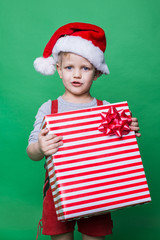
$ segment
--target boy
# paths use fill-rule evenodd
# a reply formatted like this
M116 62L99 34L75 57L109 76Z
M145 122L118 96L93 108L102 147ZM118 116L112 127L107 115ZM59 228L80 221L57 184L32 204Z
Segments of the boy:
M95 80L102 74L109 74L109 71L104 59L104 53L106 46L106 40L104 31L100 28L94 25L83 23L70 23L60 28L54 33L44 50L43 57L35 60L34 65L37 71L45 75L50 75L54 73L56 67L60 77L62 79L65 89L64 94L58 98L58 112L62 112L79 109L87 108L96 106L101 102L90 95L90 89L94 80ZM50 100L41 106L36 117L34 128L29 139L29 145L27 149L27 153L32 160L38 161L44 158L44 156L48 156L57 152L59 147L63 145L63 139L61 136L51 135L47 135L49 130L45 129L40 131L40 126L44 116L49 114L55 110L51 111L52 102ZM51 239L62 240L72 240L74 228L76 221L61 222L57 220L48 179L48 175L46 172L46 179L44 189L43 216L42 215L43 234L51 236ZM103 240L107 234L112 234L112 222L110 213L99 216L95 216L77 221L78 229L82 234L82 239L87 240ZM135 131L137 136L140 136L137 118L132 118L131 129ZM108 102L104 101L100 104L109 104ZM52 52L54 58L50 57Z

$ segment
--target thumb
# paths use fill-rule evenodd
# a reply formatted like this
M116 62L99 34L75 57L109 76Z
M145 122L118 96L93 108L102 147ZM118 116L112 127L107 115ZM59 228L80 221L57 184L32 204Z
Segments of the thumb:
M50 129L45 128L47 129L42 129L40 133L41 136L46 136L48 134L49 130Z

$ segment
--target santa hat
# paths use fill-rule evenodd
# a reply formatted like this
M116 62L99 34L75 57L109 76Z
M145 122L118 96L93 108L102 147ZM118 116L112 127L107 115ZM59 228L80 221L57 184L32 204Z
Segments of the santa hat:
M58 54L61 52L69 52L74 53L83 57L87 59L96 69L105 74L110 74L104 58L104 54L106 47L106 38L103 29L95 25L84 23L80 23L76 22L74 23L70 23L63 26L58 29L53 35L47 44L45 48L43 53L43 57L37 58L34 62L34 66L37 72L39 72L44 75L51 75L55 73L56 67L55 68L58 58ZM53 57L49 57L52 53Z

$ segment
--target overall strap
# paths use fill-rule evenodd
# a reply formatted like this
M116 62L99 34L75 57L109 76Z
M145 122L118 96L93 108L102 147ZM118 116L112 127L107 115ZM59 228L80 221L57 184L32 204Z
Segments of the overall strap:
M103 105L103 101L96 99L97 103L97 106L99 106Z
M51 114L58 113L58 100L56 99L57 100L53 100L51 104ZM103 105L103 101L96 99L97 103L97 106L99 106Z
M58 113L58 100L56 99L57 100L53 100L51 104L51 114Z

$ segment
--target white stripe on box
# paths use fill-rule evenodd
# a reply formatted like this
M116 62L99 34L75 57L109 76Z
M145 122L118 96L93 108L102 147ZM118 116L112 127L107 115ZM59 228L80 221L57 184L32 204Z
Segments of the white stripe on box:
M122 187L126 186L126 187L131 184L141 183L143 184L146 180L145 176L144 176L139 179L126 181L126 182L117 183L113 184L109 184L97 187L90 189L85 189L81 190L77 189L78 190L73 193L74 192L64 193L62 191L61 196L62 198L69 197L76 195L84 194L88 193L92 193L96 191L107 190L111 189L113 186L113 188L115 187L119 187L123 186ZM130 177L134 177L135 176L127 175L126 177L122 176L118 178L114 178L109 180L108 183L111 181L112 181L120 179L126 180L125 179ZM58 200L60 196L55 197L56 201ZM143 172L140 173L143 174Z
M57 160L58 159L58 162L62 162L70 160L72 157L72 160L90 157L94 156L92 157L94 157L98 155L98 156L100 155L114 153L120 152L120 155L122 151L130 150L132 149L136 149L138 148L136 142L134 145L116 148L115 149L103 150L95 152L87 153L81 153L74 156L64 157L63 158L63 154L61 158L57 158L56 159L56 154L53 156L55 164Z
M96 158L98 162L99 158L101 162L104 161L117 160L123 158L129 157L133 157L139 155L140 158L140 154L139 151L134 151L136 152L126 153L125 153L113 156L103 157L102 159L101 155L97 155ZM55 161L56 163L56 159L51 160L53 161L53 165ZM82 159L79 159L79 163L81 160ZM60 162L62 161L58 161L58 163ZM75 158L73 161L74 163ZM89 161L91 160L86 160ZM65 160L64 163L65 165ZM61 160L60 158L59 160ZM83 162L83 159L82 160Z
M84 173L84 169L79 169L77 170L78 169L64 172L60 172L58 173L58 177L62 176L66 176L71 174ZM95 170L100 170L104 171L102 170L106 171L107 167L108 168L106 164L106 167L102 166L96 166L91 168L93 169L89 168L85 168L85 172L91 172ZM122 169L122 171L128 171L130 170L142 168L142 166L135 166L137 167L126 168ZM115 173L119 173L121 170L116 170ZM114 171L115 170L111 171L114 172Z
M49 169L47 166L48 170L48 175L50 176L52 175L55 176L51 178L56 179L55 170L53 166L53 169Z
M69 134L74 134L74 131L81 130L86 130L84 129L90 130L87 132L92 131L93 131L92 128L95 128L96 129L97 127L98 129L99 124L91 124L93 125L88 125L84 126L86 125L79 127L74 127L63 129L63 132L67 132L68 134L71 133ZM53 130L55 134L57 134L62 133L62 129L57 130L59 129L54 130L53 128L52 132ZM99 132L99 131L97 128L97 132ZM50 126L49 127L50 129Z
M85 189L81 190L77 189L77 191L67 193L63 193L62 191L61 195L56 197L55 199L56 201L61 197L63 198L72 196L77 195L88 193L91 193L96 191L105 190L105 189L108 190L113 187L118 187L123 186L121 187L126 186L131 184L142 183L142 185L145 180L146 182L146 179L144 173L145 172L140 172L139 175L134 174L130 174L125 176L121 176L112 178L110 178L105 182L107 183L118 180L124 180L128 178L133 178L131 177L139 176L143 174L143 175L144 176L139 179L126 181L126 182L117 183L113 184L113 183L101 186L90 189ZM54 188L54 186L51 187ZM57 190L56 194L58 192Z
M60 184L62 184L67 182L68 183L80 180L82 180L82 179L87 181L88 180L89 182L90 178L93 178L106 176L106 172L102 172L100 173L88 175L83 175L83 178L82 176L80 177L74 177L60 180L62 179L59 179L58 182ZM136 173L133 173L129 175L124 175L127 176L138 176L142 174L142 172L138 173L140 172ZM120 176L112 178L116 180L119 179ZM107 171L107 176L111 174L112 174L112 172L108 174L108 173Z
M58 115L54 114L52 118L52 114L49 118L47 114L46 118L46 122L56 120L57 117L59 121L60 120L68 119L70 118L72 122L72 118L83 116L89 116L91 114L98 114L102 112L108 111L110 107L110 106L115 105L115 104L111 104L109 105L97 106L92 108L91 111L87 111L85 112L84 113L85 109L69 111L68 114L69 115ZM122 109L127 110L129 109L128 106L118 107L118 105L125 104L127 104L127 102L122 102L119 104L116 103L116 109L118 110L118 111ZM79 112L77 114L77 111L81 111ZM127 112L126 114L128 114ZM97 109L99 110L96 110Z
M72 125L71 128L66 128L67 129L67 133L68 132L75 130L79 130L80 128L80 127L78 127L74 126L75 122L75 120L72 121L72 116L68 116L70 117L67 116L67 118L66 117L61 119L63 119L71 118L71 119L68 123L68 124L65 123L67 122L60 123L56 123L56 122L52 124L51 125L48 121L47 123L47 127L49 126L50 128L54 127L52 128L56 127L54 128L58 127L62 128L63 126L64 130L66 126L67 127L68 125ZM92 124L84 126L82 126L81 125L81 129L91 128L96 127L96 126L102 124L100 123L95 123L97 124ZM93 120L93 122L94 122L93 118L89 118L89 114L87 112L86 117L88 114L88 118L85 119L85 122L88 122ZM77 123L81 123L82 122L83 124L84 120L84 119L80 120L77 120ZM98 114L96 113L100 114L102 112L100 111L96 112L98 113L89 112L92 114ZM98 120L101 120L101 117L98 117ZM58 130L54 130L58 133L60 131ZM54 118L55 122L56 120L56 115ZM50 121L52 121L51 117L49 120ZM60 116L57 118L60 119ZM84 117L83 113L82 116ZM79 117L79 115L76 116Z
M95 195L89 195L85 197L76 198L71 200L65 200L65 197L64 200L63 199L62 204L61 203L60 201L61 206L62 205L66 204L80 202L80 201L91 200L97 198L103 197L106 196L106 197L112 195L118 194L121 193L125 193L136 190L148 188L148 185L146 184L142 184L144 185L133 187L127 188L119 190L103 193L98 194L97 192ZM59 206L59 202L58 204L55 204L55 207L58 207Z
M63 122L55 123L57 122L53 123L55 122L51 123L48 123L48 124L51 128L54 127L52 128L57 127L63 127L63 128L68 126L69 125L75 124L84 123L84 119L81 119L77 120L73 120L73 121L71 120L67 122ZM92 124L92 122L101 120L101 117L99 113L99 116L93 118L89 118L89 117L85 119L85 123L90 122L91 122L91 126Z
M68 140L75 138L78 138L76 139L83 137L88 137L94 135L101 135L98 137L99 139L102 134L102 132L96 130L96 131L85 132L73 134L68 135L64 135L63 138L63 139ZM135 137L135 133L134 131L130 131L130 133L126 136L132 136L134 135ZM109 139L114 139L118 137L114 135L113 136L109 136ZM52 131L51 131L52 133L54 132Z
M99 208L97 209L89 210L85 211L72 214L68 214L63 216L58 216L58 220L68 219L76 217L78 217L89 214L95 214L101 212L113 210L115 209L124 207L138 204L146 202L148 202L152 199L149 197L145 198L139 200L133 201L129 201L125 203L117 204L111 206Z
M107 143L99 143L95 145L91 145L86 147L81 147L81 145L78 149L78 147L74 149L66 149L63 151L58 151L56 154L56 156L68 153L72 153L76 152L83 151L90 149L90 150L93 149L93 150L98 148L109 147L114 146L116 145L118 149L118 146L121 144L133 143L133 145L137 144L137 141L134 139L128 139L128 140L118 141ZM66 147L65 145L62 147ZM88 142L89 144L89 141Z
M77 190L79 189L74 190L74 194L71 193L73 192L67 193L63 193L60 195L64 197L67 196L65 197L81 194L86 193L90 193L101 190L107 189L107 190L111 188L123 186L131 184L133 184L146 181L146 178L144 177L140 178L142 179L132 180L128 181L128 180L125 182L113 184L108 185L108 183L105 187L104 185L102 186L96 187L89 189ZM60 191L62 190L60 188L59 190L55 190L55 194L59 192ZM53 188L53 186L50 187ZM107 181L106 182L107 184Z
M114 139L115 139L114 143L116 143L125 141L132 140L132 141L136 139L134 138L133 138L125 140L125 137L127 137L128 139L129 134L125 136L124 135L123 137L123 141L121 141L121 139L120 138L118 142L117 139L117 137L113 136L115 135L111 136L110 135L110 139L107 138L109 137L104 136L106 135L100 137L100 135L97 139L97 137L83 140L78 141L74 141L71 143L72 142L65 142L63 146L59 147L61 148L66 147L70 147L72 143L72 147L73 146L84 144L100 142L101 141L107 140L109 141L108 142L105 143L109 146L109 144L112 144L109 142L110 141L108 140ZM67 135L66 137L65 135L63 139L66 140ZM133 132L129 132L133 134L131 135L134 135ZM80 135L77 135L77 139L78 137Z
M125 200L123 199L127 200L131 198L138 197L149 194L149 191L144 191L144 192L133 194L128 195L126 196L118 197L114 198L114 197L108 200L107 199L105 200L100 200L100 204L99 205L107 203L113 203L114 205L114 202L122 200ZM80 209L94 206L98 205L98 201L96 202L92 202L87 204L72 206L74 207L65 207L65 205L63 209L60 209L60 212L66 211L65 212L74 210L77 209L75 210L80 210Z
M141 159L134 159L125 161L123 159L122 163L121 161L114 163L110 163L108 164L106 160L105 162L107 163L103 165L104 167L107 166L108 168L117 166L121 166L134 163L141 162ZM72 167L76 167L80 166L78 167L84 166L84 162L77 162L75 163L57 166L55 166L55 170L57 171L58 170L64 169ZM85 163L85 167L86 166L90 164L98 164L97 161L98 160L89 160L91 161L86 161Z
M78 189L80 187L86 187L92 184L94 187L94 184L104 183L108 183L108 179L104 179L100 180L96 180L91 182L80 183L76 184L76 183L72 185L64 186L59 186L60 191L63 191L64 190L77 188ZM107 173L106 171L106 175L107 177Z
M49 173L50 178L50 182L56 181L57 177L56 179L56 175L55 175L51 177L51 176L53 173L54 172L50 170Z
M48 156L46 159L47 162L52 159L52 156Z
M64 128L69 126L67 125L71 125L75 126L73 125L81 123L83 124L84 123L84 119L83 118L81 119L76 120L72 119L70 119L70 121L65 122L65 121L57 123L56 122L56 115L53 120L49 120L50 121L46 124L49 126L52 128L52 127L54 128L55 126L55 128L59 127L63 127ZM100 110L96 112L98 113L93 112L89 112L92 114L91 118L89 113L88 112L85 116L86 116L85 121L85 123L91 122L91 126L92 124L92 122L97 121L101 121L102 119L100 113L102 112ZM128 111L127 113L126 111L126 115L129 115ZM65 120L69 118L67 118L62 119ZM100 116L96 116L97 114ZM58 116L58 120L60 119ZM83 114L82 117L84 117L84 116ZM79 115L76 116L79 117ZM99 124L101 123L96 123ZM93 116L94 114L95 116ZM52 121L52 123L50 122Z
M121 174L128 172L128 171L137 170L142 170L144 172L143 166L141 164L140 166L132 167L125 168L116 170L113 170L109 172L108 170L107 175L110 175L118 173L123 173ZM79 171L81 170L77 170L73 171L68 171L68 174L66 175L65 171L63 174L61 172L61 176L66 176L72 174L73 172L73 174L81 172L82 173L84 173L84 172L83 170ZM88 169L87 173L86 171L85 174L83 175L87 175L90 176L89 172L92 172L92 170ZM106 172L105 168L103 172ZM58 174L58 177L60 177L60 174ZM102 168L101 168L102 170L104 169Z

